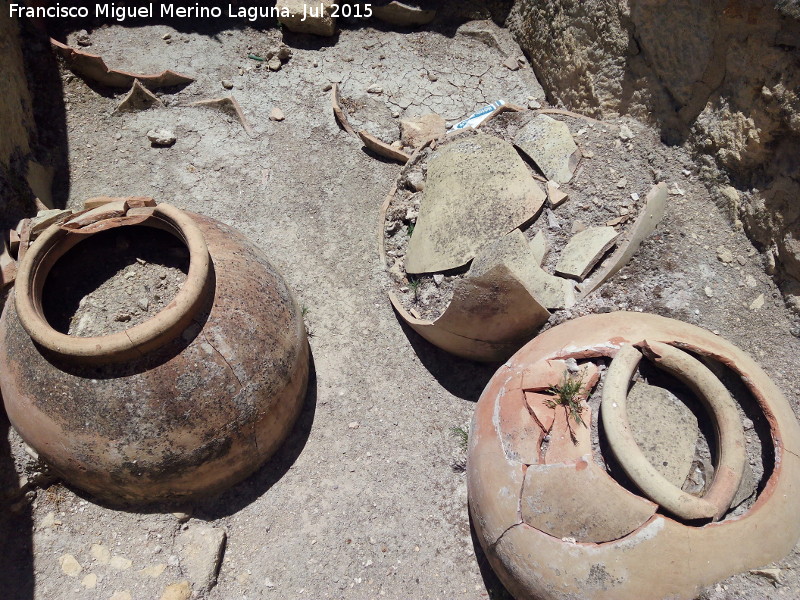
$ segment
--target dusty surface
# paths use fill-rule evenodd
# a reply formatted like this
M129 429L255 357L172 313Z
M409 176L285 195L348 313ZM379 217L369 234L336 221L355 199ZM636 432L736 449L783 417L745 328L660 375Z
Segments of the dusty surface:
M94 236L77 246L60 260L49 274L44 291L45 313L51 325L58 331L81 337L108 335L134 326L154 316L174 298L186 278L188 270L188 250L177 238L159 230L139 227L132 230L122 229ZM95 260L98 256L104 257L103 261Z
M505 54L473 38L432 32L398 33L362 27L344 30L337 39L322 41L290 37L294 55L275 73L246 56L255 49L278 45L279 31L223 30L200 36L160 26L112 27L91 32L92 48L117 68L154 72L168 67L198 77L182 90L158 94L166 107L112 117L121 96L102 95L66 72L64 76L71 155L70 207L97 195L147 195L220 219L247 234L279 267L305 307L315 368L306 405L293 435L267 467L222 496L194 508L186 525L170 513L174 509L116 512L57 484L44 491L3 525L9 528L1 573L6 599L158 599L167 587L191 578L175 540L179 531L205 522L228 533L217 585L205 594L200 581L192 581L199 596L211 599L302 598L499 598L505 596L470 539L464 474L452 466L464 457L451 428L467 425L482 387L498 365L477 365L443 355L398 322L385 295L385 268L378 257L378 210L400 168L363 152L360 142L335 126L326 85L338 80L343 97L375 100L376 118L360 117L391 133L398 117L438 112L452 123L497 98L523 104L542 93L524 83L523 72L504 68ZM631 123L637 134L624 148L629 157L645 157L680 194L670 196L666 219L627 267L578 307L555 314L553 323L584 313L622 309L652 311L713 329L754 355L797 407L799 331L763 268L761 256L715 207L686 152L660 145L655 134ZM781 561L780 585L750 573L729 579L705 596L710 599L798 597L800 554ZM233 93L255 132L251 138L233 117L208 109L182 107L186 103ZM597 196L625 197L610 174L587 183ZM153 128L171 129L178 139L171 148L152 148L145 134ZM31 461L12 432L9 438L20 476ZM604 148L593 159L619 171L615 155ZM285 112L282 123L267 119L274 106ZM376 82L382 93L366 92Z

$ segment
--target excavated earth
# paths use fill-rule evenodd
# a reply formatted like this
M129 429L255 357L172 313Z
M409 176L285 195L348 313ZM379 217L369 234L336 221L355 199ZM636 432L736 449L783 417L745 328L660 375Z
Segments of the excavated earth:
M401 323L388 302L385 266L378 255L379 210L401 167L363 150L360 142L337 127L330 107L329 84L339 83L341 96L354 104L354 122L390 142L399 137L398 118L437 112L451 124L499 98L524 106L545 96L527 65L513 72L502 63L520 52L487 36L455 30L398 31L359 21L329 40L286 34L294 55L276 73L250 57L282 42L280 30L218 27L211 31L179 30L163 25L105 26L89 31L90 48L116 68L148 73L170 68L197 78L184 88L157 92L165 107L114 115L123 94L99 89L62 68L70 154L69 208L92 196L147 196L216 218L244 232L278 266L304 306L314 366L307 402L295 430L274 459L249 479L220 496L192 506L120 510L104 506L59 482L36 488L3 523L0 584L5 599L160 599L169 586L188 580L197 599L328 598L508 598L470 534L462 447L452 428L466 428L482 388L499 365L470 363L438 351ZM566 119L580 147L594 153L573 185L586 185L560 211L612 219L633 206L631 191L643 196L654 180L666 181L671 192L665 218L627 267L577 306L556 313L546 327L583 314L620 310L653 312L703 326L728 339L754 356L798 410L800 329L765 270L762 256L716 207L686 151L660 143L657 133L629 119L613 119L591 128L572 118ZM796 551L764 573L736 575L702 593L706 600L800 598L800 554ZM24 476L40 482L39 468L11 429L7 434L17 473L3 473L8 489ZM252 136L230 115L186 104L234 94L252 128ZM177 139L172 147L152 147L146 133L161 128L173 131ZM222 532L227 536L216 585L209 587ZM283 122L268 119L275 107L284 111ZM634 134L629 140L618 138L622 123Z

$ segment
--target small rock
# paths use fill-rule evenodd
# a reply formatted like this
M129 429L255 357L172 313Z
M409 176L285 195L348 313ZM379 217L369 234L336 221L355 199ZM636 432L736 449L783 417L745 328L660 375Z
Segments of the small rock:
M630 128L625 124L621 125L621 126L618 134L621 140L626 141L633 139L634 135Z
M333 84L329 82L325 84L324 83L323 90L325 92L332 90Z
M172 131L165 129L155 129L148 131L147 136L153 147L168 147L173 145L177 140L176 136Z
M131 320L131 315L128 313L118 313L114 318L115 321L120 322L127 322Z
M191 518L192 514L192 510L188 510L184 512L178 511L180 512L173 512L172 515L177 519L179 523L185 523Z
M275 121L279 122L284 120L285 116L282 110L278 107L274 107L271 111L269 118L271 121Z
M575 358L569 358L564 361L568 371L571 373L577 373L580 369Z
M192 587L188 581L185 580L181 582L172 584L167 586L161 596L159 600L189 600L192 592Z
M532 100L528 102L528 108L531 110L535 110L540 109L542 105L536 100Z
M278 50L276 56L282 61L288 61L293 55L292 49L287 46L281 46Z
M186 530L181 532L176 540L179 549L181 570L194 584L197 589L210 590L216 583L226 540L226 534L224 530L201 524L189 526Z
M627 180L624 176L616 183L616 187L620 189L625 188L627 185Z
M82 567L72 554L64 554L59 559L59 563L63 572L68 576L75 577L82 571Z
M165 33L162 37L163 40L167 40L171 39L171 34L169 33Z
M164 572L166 568L166 564L162 563L158 563L160 564L153 565L140 570L138 573L144 576L154 578L158 578Z
M88 589L95 589L98 580L95 574L90 573L83 578L81 585Z
M586 226L582 221L578 220L577 220L573 222L571 229L571 233L576 234L586 230Z
M280 59L276 56L272 57L274 58L269 59L267 65L270 71L276 72L280 70L282 66Z
M142 298L137 301L137 306L143 311L147 312L149 307L149 302L146 298Z
M709 298L713 297L713 291L710 287L706 286L704 289L705 295Z
M222 79L221 84L224 88L229 90L233 88L233 83L232 81L227 79Z
M114 569L122 571L127 570L132 566L132 561L126 558L119 556L113 556L109 562L109 566Z
M111 558L111 554L107 547L103 545L99 544L93 544L90 549L90 553L96 562L102 565L108 564Z
M383 89L380 85L376 84L372 84L367 88L367 92L371 94L381 94L383 93Z
M504 60L502 64L511 71L515 71L519 69L520 65L515 57L509 57Z
M81 30L76 33L76 41L79 46L85 47L93 45L86 30Z
M270 589L275 587L275 585L272 580L268 577L265 577L264 582L263 582L265 587L270 588Z
M749 307L752 310L757 310L763 307L765 300L764 294L761 294L753 300Z
M732 252L728 249L720 245L717 249L717 259L726 264L732 262L734 258Z
M437 287L438 287L443 283L444 279L444 275L442 274L434 274L433 277L434 282Z
M357 421L353 421L348 424L348 427L351 429L358 429L360 426L358 422Z
M432 73L428 73L426 77L430 80L428 81L434 82L438 81L438 76Z

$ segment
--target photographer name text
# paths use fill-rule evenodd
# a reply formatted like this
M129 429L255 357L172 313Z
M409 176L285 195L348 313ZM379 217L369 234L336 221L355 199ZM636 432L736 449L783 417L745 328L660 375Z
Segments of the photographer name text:
M170 3L151 3L139 6L118 6L112 3L98 3L93 7L64 5L57 3L46 6L29 6L11 3L9 7L10 17L45 18L84 18L92 16L96 18L108 18L121 22L131 19L172 18L219 18L223 17L245 19L252 22L261 19L287 19L300 17L301 22L310 19L317 19L325 16L351 18L368 18L372 16L372 8L370 4L356 5L344 5L320 3L308 3L302 5L302 13L290 11L287 7L269 6L234 6L230 4L224 6L178 5Z

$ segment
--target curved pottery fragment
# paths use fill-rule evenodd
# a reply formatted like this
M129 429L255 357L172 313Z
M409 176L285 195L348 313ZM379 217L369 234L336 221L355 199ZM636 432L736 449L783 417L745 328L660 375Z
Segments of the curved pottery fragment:
M193 82L194 78L167 69L158 74L137 74L109 68L102 57L80 50L71 47L51 38L50 42L54 49L65 61L69 69L81 76L105 86L117 88L130 88L137 80L150 89L183 85Z
M750 357L730 343L698 327L655 315L621 312L579 318L551 329L528 343L497 371L479 400L470 430L467 469L470 513L481 544L497 574L516 599L671 600L695 598L702 588L736 573L761 566L788 554L800 537L800 518L794 505L800 489L800 429L789 404L774 383ZM604 379L601 418L623 428L628 424L604 404L623 401L635 366L624 356L641 351L656 366L684 381L707 405L718 431L720 450L714 480L703 498L692 498L713 505L702 520L678 520L644 484L642 496L623 488L596 462L588 443L590 418L585 399L599 378L592 359L613 359ZM738 375L753 397L768 426L774 460L765 483L754 503L743 514L715 521L729 509L731 489L737 487L744 457L739 419L727 391L713 383L696 357L720 362ZM568 373L582 381L569 405L554 402L567 389ZM636 446L626 442L613 450L628 451Z
M217 492L245 478L270 457L286 437L301 409L308 378L309 350L299 308L286 284L257 248L236 231L217 221L145 199L103 199L60 225L51 225L32 243L20 264L15 290L6 303L0 323L0 388L9 419L21 436L66 481L114 504L178 500ZM188 249L189 267L185 282L165 308L147 320L116 333L95 337L79 337L59 332L49 324L42 309L45 280L63 255L96 233L113 234L123 228L132 235L145 228L158 228L176 237Z

